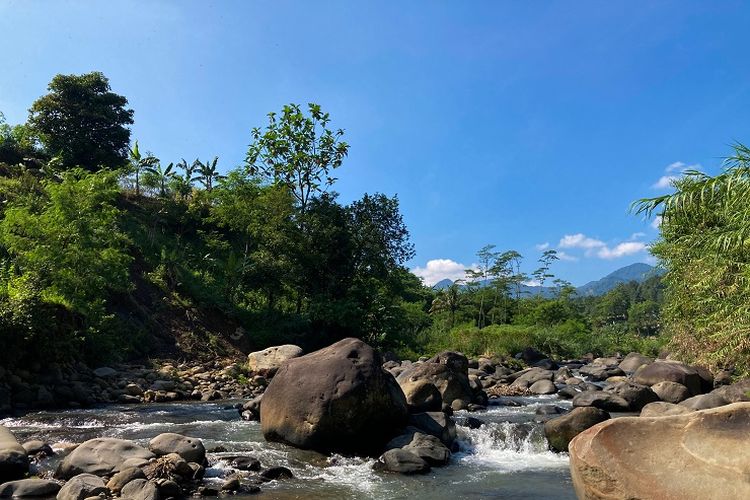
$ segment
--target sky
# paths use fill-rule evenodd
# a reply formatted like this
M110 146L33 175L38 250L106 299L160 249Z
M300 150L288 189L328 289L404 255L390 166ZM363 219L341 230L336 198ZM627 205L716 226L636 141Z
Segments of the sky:
M252 128L266 125L266 114L288 103L318 103L331 115L333 127L345 129L350 151L335 186L345 204L373 191L398 196L417 256L407 264L429 284L443 278L457 278L477 261L475 253L486 244L521 252L528 272L545 249L556 249L561 259L551 267L554 274L579 286L633 262L654 262L647 247L658 235L657 223L628 213L631 201L670 192L670 179L690 167L716 174L734 142L750 142L750 61L747 28L750 24L750 4L740 1L610 1L362 2L340 1L86 1L0 0L0 108L9 123L23 123L32 101L44 93L53 75L103 71L115 92L126 96L135 112L133 139L165 161L218 157L223 171L243 164Z

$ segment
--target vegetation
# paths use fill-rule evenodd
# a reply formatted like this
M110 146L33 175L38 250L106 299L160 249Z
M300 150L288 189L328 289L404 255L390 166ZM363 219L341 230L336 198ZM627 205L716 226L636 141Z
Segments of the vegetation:
M218 160L164 162L129 139L133 115L125 98L112 92L107 79L99 73L54 77L48 94L33 103L27 124L12 126L0 123L0 341L6 346L0 357L4 364L22 364L42 356L53 360L82 359L98 363L114 358L144 355L215 356L238 346L246 349L291 342L312 350L348 335L411 357L457 348L471 355L487 354L510 355L531 346L551 355L565 357L635 350L654 353L659 349L661 286L659 278L623 285L601 297L578 297L569 283L554 278L555 251L545 252L531 277L521 272L522 255L488 245L478 252L480 267L469 272L467 281L436 292L426 286L404 266L415 254L396 198L374 192L346 205L338 201L333 171L342 168L349 149L342 129L329 128L332 120L317 104L284 106L280 114L271 113L266 128L252 130L246 165L221 174ZM554 297L529 296L522 293L524 282L554 283Z
M670 337L669 347L677 355L686 360L727 368L735 368L738 373L750 373L750 246L750 148L737 144L733 155L727 159L724 171L715 177L691 170L674 182L675 192L670 195L638 201L635 205L635 211L660 218L661 237L651 251L665 263L666 302L663 313L666 334Z

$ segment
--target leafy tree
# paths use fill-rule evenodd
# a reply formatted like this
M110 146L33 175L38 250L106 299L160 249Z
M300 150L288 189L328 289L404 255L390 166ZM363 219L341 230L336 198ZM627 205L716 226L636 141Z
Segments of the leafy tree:
M21 163L26 159L43 159L44 155L38 150L35 138L27 125L21 125L11 126L5 122L4 116L0 111L0 163L4 163L8 165L15 165Z
M197 178L204 186L206 190L210 192L213 188L216 182L224 178L224 176L219 173L217 167L218 157L216 157L211 161L204 163L197 161L197 170L199 175Z
M48 86L49 93L35 101L30 109L29 125L39 137L47 153L60 156L64 168L79 166L90 171L95 171L103 167L117 168L126 164L128 157L128 146L130 142L130 131L127 126L133 123L133 111L126 107L128 103L126 98L111 91L109 81L100 71L80 75L56 75Z
M154 185L159 189L159 195L164 198L168 192L167 188L168 184L175 178L176 174L174 171L174 163L169 163L166 167L162 167L161 163L157 162L155 166L151 166L147 168L147 172L152 176Z
M138 141L136 141L133 147L129 149L129 171L134 173L136 196L140 196L141 192L141 176L143 172L147 172L159 164L159 159L148 152L145 156L140 153Z
M441 290L431 303L430 313L448 312L450 320L450 327L455 326L455 320L456 314L461 308L464 303L464 298L461 289L461 284L460 280L453 283L449 286Z
M275 113L269 113L269 123L264 131L258 128L252 130L253 143L249 148L246 160L249 171L252 175L259 175L272 182L285 184L290 190L300 208L301 213L305 213L312 198L322 193L336 181L331 172L340 167L344 158L348 153L349 145L341 140L344 133L342 129L333 131L328 128L330 120L329 114L322 111L319 105L311 103L308 106L309 117L305 115L298 104L291 104L284 106L280 116Z

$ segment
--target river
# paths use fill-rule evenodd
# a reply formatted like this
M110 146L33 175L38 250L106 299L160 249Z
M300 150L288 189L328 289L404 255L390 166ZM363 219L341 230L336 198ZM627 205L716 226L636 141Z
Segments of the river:
M456 414L460 450L452 456L450 464L422 476L404 476L372 471L373 460L334 455L329 457L279 444L264 442L259 423L242 421L230 402L154 404L135 406L110 406L92 409L36 412L20 417L1 420L20 440L39 439L49 442L79 442L96 437L114 437L134 440L144 445L153 437L164 432L175 432L201 438L208 450L222 445L228 452L208 454L207 482L219 485L222 477L233 472L223 457L249 455L258 458L264 467L283 465L294 471L295 479L265 483L261 494L249 496L236 495L232 498L317 499L349 499L354 498L451 500L476 498L529 499L574 499L566 455L549 452L540 424L535 421L535 409L543 404L555 404L569 409L570 403L553 396L502 398L504 405L491 405L488 410L470 414L487 423L476 430L459 424L469 415L462 411ZM57 465L54 459L42 465L42 472L51 471Z

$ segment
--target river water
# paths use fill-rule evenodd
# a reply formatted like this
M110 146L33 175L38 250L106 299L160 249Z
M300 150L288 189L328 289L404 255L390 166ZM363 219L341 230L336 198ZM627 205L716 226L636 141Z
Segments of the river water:
M152 437L164 432L175 432L201 438L208 450L222 445L228 452L208 454L209 466L206 472L207 482L219 485L222 477L234 472L223 458L244 455L257 457L264 467L282 465L292 470L296 478L263 484L260 495L245 496L237 495L232 498L317 499L347 499L354 498L451 500L476 498L529 499L574 499L566 455L548 451L541 425L535 421L535 409L544 403L567 407L570 403L553 396L501 398L504 404L490 406L488 410L471 414L487 423L478 429L457 425L460 450L452 456L450 464L422 476L404 476L373 471L374 460L334 455L330 457L264 441L259 423L242 421L230 403L195 403L153 404L138 406L108 406L103 408L30 413L24 417L1 420L20 440L41 439L51 443L64 442L78 443L96 437L114 437L133 440L145 445ZM53 460L43 465L42 472L52 470L57 464ZM459 425L468 414L459 411L455 416Z

